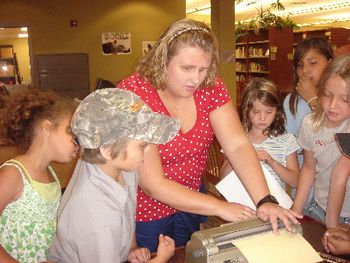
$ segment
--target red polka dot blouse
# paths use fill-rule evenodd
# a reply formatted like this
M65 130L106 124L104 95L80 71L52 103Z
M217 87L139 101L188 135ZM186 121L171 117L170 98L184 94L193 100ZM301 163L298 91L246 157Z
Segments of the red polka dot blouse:
M230 97L226 88L222 81L218 79L215 85L199 89L194 92L194 98L197 109L197 119L193 128L185 133L179 132L177 136L171 141L163 145L158 146L162 164L165 175L168 179L175 181L190 189L197 191L199 190L202 176L207 163L208 155L208 148L213 139L214 134L209 121L209 113L214 110L230 101ZM149 82L141 78L136 73L121 81L118 85L119 88L131 90L141 97L148 106L154 111L162 114L169 115L155 88L152 87ZM137 196L137 201L136 222L146 222L161 219L176 212L176 210L156 200L149 197L139 188Z

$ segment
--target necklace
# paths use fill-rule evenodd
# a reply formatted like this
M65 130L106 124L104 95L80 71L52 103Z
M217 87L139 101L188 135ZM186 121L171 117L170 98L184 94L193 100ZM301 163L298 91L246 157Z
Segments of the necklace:
M169 113L174 114L177 112L177 105L170 102L163 90L159 90L159 93L158 93L160 96L164 105L165 105Z

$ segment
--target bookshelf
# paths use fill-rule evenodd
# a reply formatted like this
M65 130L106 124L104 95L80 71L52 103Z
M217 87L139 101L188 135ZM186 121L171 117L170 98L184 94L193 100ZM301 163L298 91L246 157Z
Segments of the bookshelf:
M241 95L245 86L249 80L255 77L263 77L272 80L280 89L282 93L287 93L290 89L292 82L293 68L292 70L293 48L293 32L291 28L278 29L271 27L270 28L262 30L257 34L251 30L247 31L245 35L238 39L236 43L235 55L236 63L237 97L237 104L241 103L240 102Z
M342 46L350 44L350 29L342 28L329 28L327 29L323 29L307 31L298 31L294 32L293 37L293 46L297 46L298 42L305 38L317 36L318 37L325 37L329 42L334 50Z

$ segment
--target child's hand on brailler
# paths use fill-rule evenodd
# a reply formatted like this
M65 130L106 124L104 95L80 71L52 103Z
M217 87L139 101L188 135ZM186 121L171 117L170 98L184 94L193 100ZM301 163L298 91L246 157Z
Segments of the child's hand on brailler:
M160 234L159 237L159 242L157 250L157 256L153 259L157 262L166 262L174 255L175 247L175 243L173 239L167 236Z
M274 160L267 151L266 151L262 149L257 149L256 152L259 160L271 166Z
M137 248L130 251L128 257L128 261L132 263L140 263L147 262L150 260L151 256L150 251L146 248Z

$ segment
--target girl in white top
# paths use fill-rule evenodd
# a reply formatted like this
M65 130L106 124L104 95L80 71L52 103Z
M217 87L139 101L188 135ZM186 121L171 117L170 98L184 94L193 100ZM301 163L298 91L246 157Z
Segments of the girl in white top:
M296 187L299 170L296 152L299 148L294 136L286 132L285 125L285 114L283 109L283 105L280 100L280 94L278 89L272 81L262 78L254 78L247 84L242 97L242 101L240 109L240 116L242 124L256 151L258 158L267 169L284 189L287 184L292 187ZM222 169L222 173L227 174L227 162Z
M335 134L341 132L346 132L349 126L350 110L349 98L350 92L350 55L335 58L330 64L329 64L324 73L318 87L318 95L320 99L320 103L316 107L315 112L310 114L305 117L302 123L297 140L299 144L304 150L304 161L299 178L296 197L292 209L297 212L302 213L309 192L313 183L315 190L314 199L305 209L306 214L318 220L325 221L326 211L328 199L331 173L341 154L335 142ZM350 183L348 182L346 186L346 192L342 209L340 213L340 219L350 218Z

